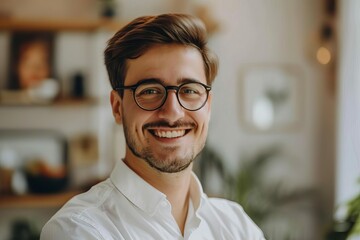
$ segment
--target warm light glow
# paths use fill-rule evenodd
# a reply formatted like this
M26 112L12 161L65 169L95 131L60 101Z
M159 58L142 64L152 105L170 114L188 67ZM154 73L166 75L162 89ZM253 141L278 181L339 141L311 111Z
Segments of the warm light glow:
M331 53L328 49L324 47L320 47L317 51L316 57L317 57L318 62L324 65L328 64L330 62L331 58Z

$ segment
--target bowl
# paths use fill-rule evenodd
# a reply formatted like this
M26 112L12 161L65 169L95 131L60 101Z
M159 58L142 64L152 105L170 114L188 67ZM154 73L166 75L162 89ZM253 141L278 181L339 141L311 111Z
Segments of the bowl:
M51 177L40 175L35 175L30 173L26 173L26 178L28 186L28 190L32 193L53 193L60 192L66 188L68 181L69 180L65 177Z

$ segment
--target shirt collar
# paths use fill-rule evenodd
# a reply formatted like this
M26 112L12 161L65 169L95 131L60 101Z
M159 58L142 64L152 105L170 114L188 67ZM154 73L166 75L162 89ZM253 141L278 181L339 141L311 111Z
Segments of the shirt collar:
M190 186L190 197L193 204L194 210L197 210L200 206L202 202L202 200L205 196L205 193L204 193L200 182L194 172L192 172Z
M110 179L117 189L130 201L139 208L151 215L153 215L159 206L160 203L166 200L166 195L161 192L152 186L139 176L132 170L121 160L116 162L116 164L110 176ZM205 195L202 188L199 180L192 171L190 185L190 197L195 211L199 208L202 199Z
M152 215L154 213L160 202L164 201L167 197L165 195L149 184L128 167L122 160L117 161L116 165L110 176L110 179L118 190L130 201L135 205L144 211Z

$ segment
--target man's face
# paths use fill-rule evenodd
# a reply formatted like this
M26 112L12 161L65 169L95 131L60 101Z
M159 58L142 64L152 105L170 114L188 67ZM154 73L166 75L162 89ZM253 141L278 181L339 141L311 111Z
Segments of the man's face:
M113 91L112 101L114 116L118 123L123 123L127 146L125 159L137 157L144 160L151 166L162 172L178 172L188 167L192 161L204 147L207 135L211 106L211 92L204 107L196 111L189 111L181 107L178 101L174 90L169 90L167 100L161 108L153 111L146 111L137 106L134 100L132 90L124 90L123 100ZM202 57L198 50L192 47L177 45L161 45L153 47L140 57L132 60L128 60L128 69L124 84L126 86L134 85L143 80L148 79L154 79L166 86L177 86L191 79L206 84L206 79Z

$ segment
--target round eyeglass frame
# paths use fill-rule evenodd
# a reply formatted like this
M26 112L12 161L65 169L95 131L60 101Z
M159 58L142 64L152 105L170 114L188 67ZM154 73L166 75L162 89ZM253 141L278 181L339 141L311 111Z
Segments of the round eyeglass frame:
M141 82L136 84L128 86L121 86L114 89L121 95L120 92L122 90L132 90L133 94L133 98L137 105L142 109L146 111L154 111L161 108L165 103L167 99L169 90L173 90L176 92L176 96L179 104L180 104L180 106L189 111L196 111L202 108L206 103L208 99L209 93L211 90L211 86L198 82L189 82L183 83L177 86L165 86L161 83L155 82L154 83L161 85L165 90L165 96L162 101L160 105L158 107L150 109L142 107L139 103L136 98L135 93L138 87L144 84L150 84L147 82ZM190 109L184 106L181 102L179 96L179 89L188 84L195 84L193 83L201 85L205 88L206 94L206 98L204 101L198 108L194 109Z

